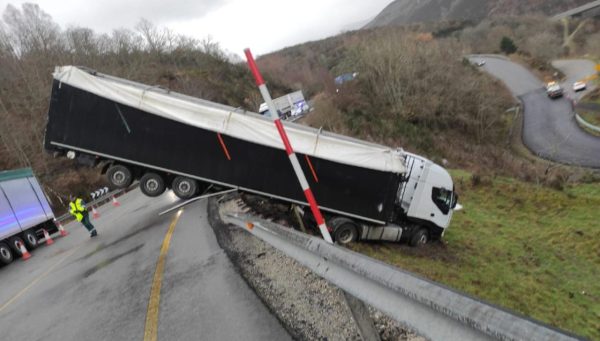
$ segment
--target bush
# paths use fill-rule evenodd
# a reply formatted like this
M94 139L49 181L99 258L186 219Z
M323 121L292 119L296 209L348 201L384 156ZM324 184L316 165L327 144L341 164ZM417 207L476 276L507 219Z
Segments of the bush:
M501 41L500 44L500 50L506 54L512 54L516 52L517 51L517 47L512 39L508 37L504 36Z

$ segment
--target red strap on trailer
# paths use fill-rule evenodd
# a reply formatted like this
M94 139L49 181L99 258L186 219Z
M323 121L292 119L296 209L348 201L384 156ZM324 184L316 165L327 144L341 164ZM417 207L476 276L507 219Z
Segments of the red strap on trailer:
M316 172L308 155L305 155L305 158L308 164L314 178L317 183L319 182Z
M219 141L221 145L225 155L228 160L231 160L231 158L227 148L222 137L220 133L217 133L217 136Z

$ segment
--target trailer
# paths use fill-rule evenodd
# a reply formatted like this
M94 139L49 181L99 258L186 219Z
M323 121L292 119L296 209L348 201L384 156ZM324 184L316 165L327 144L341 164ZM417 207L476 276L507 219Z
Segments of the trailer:
M19 244L25 245L27 249L35 249L38 244L38 238L42 233L42 229L55 230L56 228L53 222L54 216L47 199L42 189L30 168L20 169L0 172L0 264L9 264L17 256L21 255Z
M56 156L64 156L101 169L113 186L124 189L137 179L143 194L156 197L170 187L179 198L186 199L210 188L232 188L307 207L307 203L295 176L276 129L271 120L255 113L111 76L80 67L64 66L55 69L45 137L45 148ZM451 177L445 169L422 157L395 149L285 121L286 129L315 196L337 241L343 243L359 240L407 240L413 245L426 243L430 238L440 238L450 222L457 198Z

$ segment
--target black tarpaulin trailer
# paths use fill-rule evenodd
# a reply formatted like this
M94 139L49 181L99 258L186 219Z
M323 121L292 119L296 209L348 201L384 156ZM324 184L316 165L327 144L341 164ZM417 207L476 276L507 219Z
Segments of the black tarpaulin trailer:
M182 95L165 90L101 74L76 67L58 67L54 75L45 141L46 150L62 152L73 151L82 156L103 159L166 173L182 175L203 181L301 204L307 205L275 127L271 121L259 115L231 107ZM395 220L396 211L395 200L405 172L403 153L393 149L291 123L285 123L290 139L320 207L325 211L383 225Z

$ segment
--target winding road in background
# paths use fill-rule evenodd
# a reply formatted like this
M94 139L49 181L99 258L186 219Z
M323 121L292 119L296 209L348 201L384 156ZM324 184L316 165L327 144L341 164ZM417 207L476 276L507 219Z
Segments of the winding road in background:
M523 140L524 144L535 154L540 157L562 163L600 169L600 138L591 135L582 130L576 123L572 110L572 103L568 97L574 95L571 89L574 82L594 73L594 64L584 60L569 60L557 61L555 66L566 74L567 78L564 84L567 96L553 100L546 95L543 82L524 67L501 56L475 55L468 58L473 62L485 60L484 70L505 83L514 96L520 99L524 107ZM582 96L583 92L576 95Z

